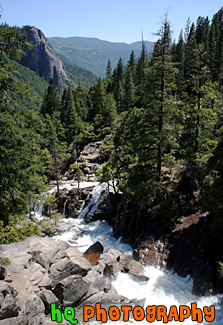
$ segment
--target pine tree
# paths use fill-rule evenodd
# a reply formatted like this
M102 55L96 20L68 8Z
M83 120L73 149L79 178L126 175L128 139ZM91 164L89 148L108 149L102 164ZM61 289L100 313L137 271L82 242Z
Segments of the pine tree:
M44 187L44 182L43 171L44 173L43 162L41 159L41 153L40 140L38 134L31 129L27 127L29 122L26 118L18 114L10 114L6 112L0 114L0 181L0 189L1 193L0 200L0 219L4 222L4 226L9 225L9 216L22 215L28 212L30 203L37 193L43 191Z
M48 172L51 179L55 179L56 180L57 188L57 196L60 197L60 189L59 184L60 176L64 166L64 162L69 158L69 156L66 152L67 147L65 142L61 141L59 133L58 126L59 121L57 113L56 112L51 115L51 117L48 113L46 116L46 121L45 119L47 126L45 136L45 144L48 151L52 157L48 157L48 164L49 170Z
M192 23L189 34L187 38L187 42L185 44L185 60L184 73L184 77L187 79L190 74L191 68L192 70L193 60L192 55L193 51L196 47L195 29L195 27L194 23Z
M133 78L134 83L135 82L136 74L136 63L135 54L133 50L132 51L130 55L130 58L128 62L127 68L131 70Z
M177 63L175 64L176 68L178 68L178 72L176 78L177 88L177 96L178 94L179 98L182 98L184 89L184 77L185 57L185 44L183 38L183 31L181 30L179 37L178 43L173 47L172 45L172 48L173 62Z
M125 74L125 83L124 92L123 105L126 110L133 106L134 100L135 91L134 80L132 69L129 67L128 67Z
M162 158L163 156L163 150L165 135L165 119L168 119L169 111L170 110L169 105L168 97L172 96L171 88L173 88L172 80L176 79L172 77L176 72L171 62L170 52L171 42L171 32L170 25L167 19L167 15L165 15L163 23L160 29L157 34L160 38L157 42L154 50L151 62L151 71L150 76L155 79L149 81L152 86L153 83L154 91L154 98L152 98L151 102L153 106L157 106L158 130L158 134L159 138L157 150L157 172L159 179L161 175Z
M53 79L51 79L49 83L48 89L46 90L43 101L41 109L41 114L45 116L47 114L52 115L54 111L55 112L58 111L60 107L60 101L59 92L57 87Z
M66 136L68 143L70 143L74 140L75 134L79 133L78 132L78 114L77 114L74 102L73 88L69 87L67 93L65 104L67 113L67 119L65 124L66 132Z
M109 79L111 79L112 75L112 71L111 60L109 59L107 64L106 73L106 77Z
M191 69L187 81L187 86L188 92L185 98L185 115L186 117L184 126L184 130L181 141L181 157L186 160L190 177L190 187L188 193L189 197L192 196L196 179L201 180L204 167L215 145L215 141L213 141L214 127L217 119L215 104L217 101L217 85L210 82L211 77L209 68L208 67L209 60L208 59L208 53L204 50L205 44L199 44L193 51L191 55Z
M136 84L139 85L139 84L144 85L145 77L145 70L148 66L148 60L146 48L145 44L142 39L142 45L141 54L138 60L136 68Z

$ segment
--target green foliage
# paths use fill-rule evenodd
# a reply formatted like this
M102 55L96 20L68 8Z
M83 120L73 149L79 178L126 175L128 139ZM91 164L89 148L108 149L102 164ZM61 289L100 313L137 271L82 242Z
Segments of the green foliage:
M123 62L127 63L130 54L133 49L137 58L140 54L140 42L132 44L114 43L109 42L96 39L75 37L69 38L48 38L49 42L53 47L56 52L65 63L72 65L76 65L91 72L98 77L105 77L106 73L106 66L110 58L113 67L117 65L119 58L122 57ZM147 40L146 45L149 54L152 50L153 46L153 42L148 42Z
M41 109L41 114L45 116L47 114L51 115L55 112L59 110L60 101L59 92L59 91L53 79L51 79L49 83L49 85L45 93Z
M4 258L0 258L0 265L6 266L11 264L11 260L10 262L9 258L5 257Z
M74 64L71 64L65 63L65 66L68 77L77 85L82 85L89 89L97 80L98 78L96 75L89 71Z
M43 176L43 161L41 161L40 156L41 150L38 135L32 130L27 127L27 122L26 118L17 114L11 115L8 113L2 113L0 116L0 154L1 158L0 165L0 189L1 193L0 202L0 211L1 220L4 220L4 224L7 225L9 214L17 213L20 214L27 212L30 200L32 200L35 194L43 190L45 180Z
M11 224L5 227L4 226L2 221L0 221L0 244L11 244L9 243L21 241L31 236L35 235L40 236L42 235L37 225L32 224L34 223L29 222L25 223L25 225L20 226Z
M41 220L41 224L42 230L43 232L50 236L54 233L55 228L53 222L53 220L51 219L43 219L45 220Z
M207 166L208 180L207 177L202 190L202 206L204 211L209 211L213 214L212 226L211 228L214 234L222 241L223 235L223 222L222 218L223 212L223 200L222 196L223 186L223 139L222 134L219 141L214 151L212 156L209 160Z
M85 165L85 163L81 164L74 163L70 165L70 170L72 170L73 174L73 176L76 180L77 178L78 184L78 194L79 192L79 187L80 183L84 178L83 179L84 174L81 168L83 168Z
M12 59L18 59L22 53L21 48L26 45L25 38L9 27L0 28L0 117L0 218L7 229L5 242L24 237L33 229L21 230L9 224L9 216L13 216L15 224L18 216L27 213L30 201L43 190L46 179L56 179L58 198L60 194L59 181L66 170L72 169L79 184L83 175L83 166L73 163L85 144L94 141L103 140L102 149L102 158L104 163L98 173L100 180L106 182L116 190L115 183L129 201L141 204L152 202L160 202L160 217L171 220L179 214L178 195L174 182L165 180L165 173L173 173L179 165L183 165L182 182L187 179L187 185L181 192L191 199L197 184L203 186L201 200L204 208L213 214L212 230L219 238L223 235L222 208L223 204L221 194L223 190L222 175L223 166L222 139L219 129L222 124L222 98L221 87L223 80L222 42L223 36L222 9L210 20L199 16L196 25L188 21L184 38L182 31L177 43L172 44L170 25L166 16L157 34L159 38L155 45L151 60L149 61L144 41L137 60L133 51L126 66L121 57L117 62L117 67L112 71L112 56L107 65L107 78L97 80L85 71L79 71L79 80L72 77L78 86L65 88L61 98L53 79L49 82L48 87L30 72L17 63L13 64ZM80 84L82 76L87 75L95 84L89 90ZM53 217L54 198L48 197L49 215ZM68 65L68 74L76 73L78 69ZM40 97L44 98L40 109ZM31 109L40 110L41 115ZM66 49L72 52L71 46Z
M219 263L218 273L219 271L219 275L222 279L223 275L223 262L219 262L218 265Z
M12 72L14 76L15 80L20 86L23 85L22 96L17 96L16 100L18 108L21 110L32 109L33 109L39 112L42 101L42 99L47 88L48 84L44 79L38 76L35 72L15 61L11 61L14 66L14 68ZM10 94L13 96L13 93Z

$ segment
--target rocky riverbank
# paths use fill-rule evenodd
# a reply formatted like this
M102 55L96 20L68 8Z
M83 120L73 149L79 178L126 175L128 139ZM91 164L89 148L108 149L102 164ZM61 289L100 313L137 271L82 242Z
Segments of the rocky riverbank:
M54 324L50 318L50 305L53 303L62 310L68 306L75 307L76 317L81 325L83 305L94 305L100 301L102 307L107 308L113 305L120 306L124 304L135 306L144 304L144 300L131 299L117 294L116 290L112 285L112 280L117 277L118 272L126 272L133 276L137 281L148 281L149 279L143 274L144 270L142 265L135 261L131 261L128 255L122 254L118 251L113 249L105 254L101 254L104 248L98 243L92 247L83 255L79 250L65 242L48 237L31 237L21 242L4 245L0 245L0 250L1 262L8 265L2 265L0 272L1 274L0 289L0 324L14 325L25 324Z
M191 276L193 280L193 293L199 295L207 295L221 293L223 292L223 280L218 271L219 266L218 261L223 261L222 246L211 230L212 216L210 213L202 213L199 208L199 205L189 206L185 206L181 216L173 218L163 215L163 209L161 204L154 203L142 207L137 205L127 205L121 194L109 193L100 204L97 211L90 217L86 216L87 221L101 220L105 219L112 225L115 238L122 236L127 242L131 244L134 249L133 255L134 259L145 265L153 265L165 269L172 270L182 277Z

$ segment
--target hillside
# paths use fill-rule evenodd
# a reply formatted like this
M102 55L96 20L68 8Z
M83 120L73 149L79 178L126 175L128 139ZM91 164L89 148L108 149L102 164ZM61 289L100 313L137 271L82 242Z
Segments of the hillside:
M87 70L91 71L95 75L104 77L108 60L110 59L112 64L113 68L116 66L119 59L121 57L125 65L129 59L130 54L133 49L136 57L139 57L142 47L142 42L135 42L131 44L123 43L116 43L105 41L95 38L71 37L67 38L59 37L48 38L48 40L51 45L60 58L66 63L79 66ZM145 41L145 43L148 55L151 56L153 46L153 42Z
M14 72L13 70L13 75L18 85L23 86L23 97L18 97L12 94L11 94L15 101L14 105L21 111L31 110L40 111L40 109L42 102L45 90L47 89L48 84L43 77L38 76L35 72L15 61L12 61L15 67Z
M65 68L68 76L71 81L72 82L77 85L81 84L82 85L89 89L89 88L97 82L98 78L98 77L91 72L87 70L76 65L71 65L67 63L64 63Z

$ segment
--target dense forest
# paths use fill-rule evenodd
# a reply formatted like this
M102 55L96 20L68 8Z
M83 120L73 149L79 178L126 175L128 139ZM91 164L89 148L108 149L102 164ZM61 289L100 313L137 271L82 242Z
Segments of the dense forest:
M223 237L223 196L223 135L222 131L223 119L223 8L216 13L211 21L207 18L199 17L195 23L188 21L177 42L171 40L171 27L166 15L157 33L157 40L150 61L143 40L140 58L136 58L133 50L125 67L121 58L113 70L110 60L107 65L106 78L98 80L89 90L80 84L75 87L67 87L60 93L52 78L43 91L45 80L39 93L35 94L31 84L19 76L18 63L25 47L29 47L24 36L19 30L4 26L0 28L0 203L0 242L5 243L22 239L34 233L38 233L38 228L30 223L23 223L24 216L28 213L30 204L38 194L44 192L50 180L59 180L75 161L83 146L90 142L103 140L103 166L98 172L102 181L116 179L118 187L123 194L127 204L145 205L154 202L162 204L161 216L170 221L180 215L183 204L198 205L201 210L212 212L212 231L221 241Z

